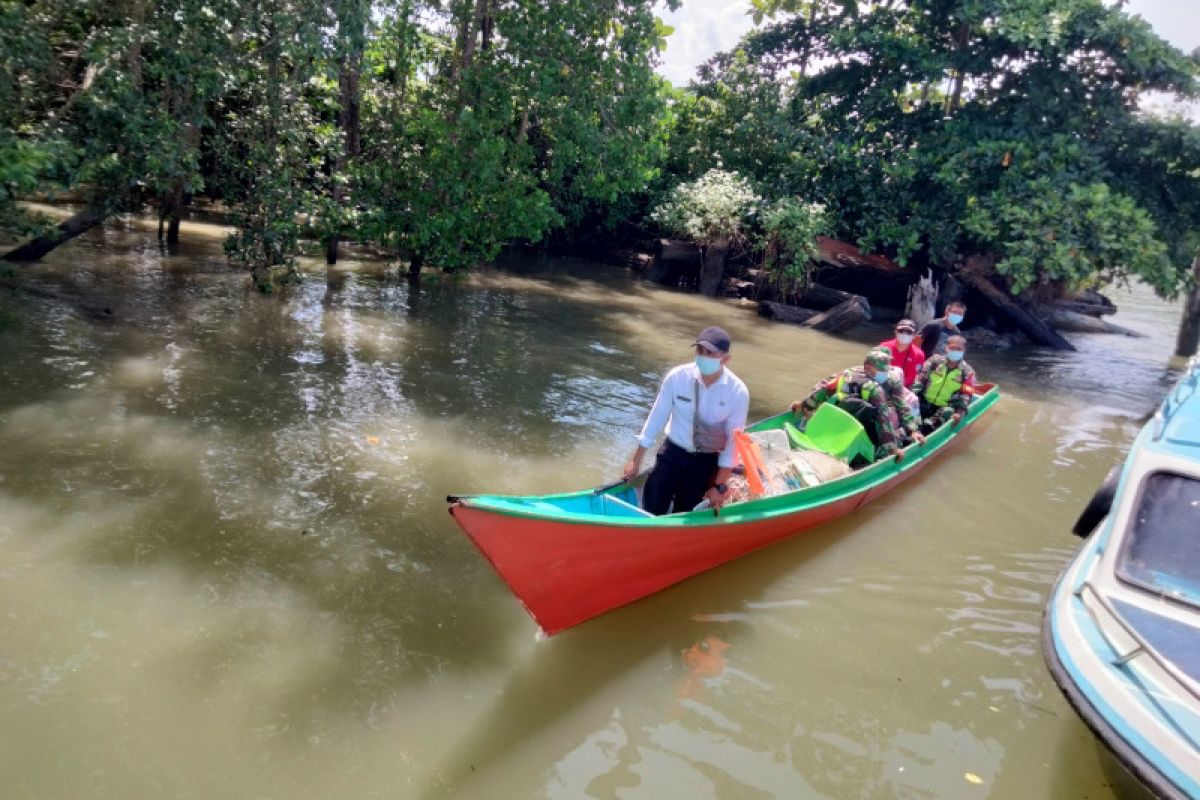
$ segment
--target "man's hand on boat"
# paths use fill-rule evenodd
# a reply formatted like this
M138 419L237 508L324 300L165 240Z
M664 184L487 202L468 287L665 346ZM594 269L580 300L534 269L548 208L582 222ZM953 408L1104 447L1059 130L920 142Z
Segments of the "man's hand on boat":
M622 475L623 481L630 481L638 474L641 469L641 463L645 453L645 448L638 446L634 454L625 466Z
M795 415L801 416L807 420L812 414L812 412L804 407L803 402L804 401L798 400L792 403L790 407L791 412Z
M951 423L951 428L957 427L966 415L966 410L962 409L958 409L954 411Z

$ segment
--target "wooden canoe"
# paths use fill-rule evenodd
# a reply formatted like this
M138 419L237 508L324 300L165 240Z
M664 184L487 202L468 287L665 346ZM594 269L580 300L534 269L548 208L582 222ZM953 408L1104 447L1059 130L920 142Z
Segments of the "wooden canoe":
M717 517L710 509L653 517L637 508L635 490L627 485L544 496L449 496L450 513L515 594L546 635L552 635L605 612L647 596L718 565L854 511L910 477L963 437L1000 398L998 387L982 383L965 419L956 427L944 426L930 435L924 445L910 445L902 462L884 459L841 478L815 486L726 506ZM789 411L748 427L749 431L777 426Z

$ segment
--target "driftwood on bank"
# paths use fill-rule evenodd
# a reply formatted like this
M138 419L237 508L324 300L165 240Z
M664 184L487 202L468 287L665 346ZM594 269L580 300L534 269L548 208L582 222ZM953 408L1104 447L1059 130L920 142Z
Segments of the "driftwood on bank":
M1005 316L1035 343L1056 349L1074 351L1076 348L1049 325L1015 301L1009 293L997 287L975 266L968 262L968 268L959 273L958 277L963 283L979 292L994 306L997 312Z
M854 295L851 299L808 320L803 325L817 330L829 333L840 333L851 329L871 319L870 306L866 298Z
M94 206L88 206L57 225L53 232L45 236L39 237L15 248L4 255L3 260L11 262L26 262L38 260L57 247L85 232L103 221L105 214L102 209Z
M821 311L827 311L848 301L859 296L852 293L828 287L818 284L813 284L799 296L798 304L803 306Z
M905 317L911 320L919 327L930 321L936 317L936 303L940 284L933 280L932 270L927 270L918 282L911 285L908 290L905 311Z
M794 324L802 324L823 312L817 310L771 301L761 301L759 305L759 314L772 320Z
M1081 313L1065 308L1060 304L1056 303L1042 310L1041 315L1047 323L1060 330L1075 332L1117 334L1135 338L1143 338L1143 334L1106 321L1096 316Z
M832 308L822 311L770 301L764 301L759 304L759 313L768 318L799 325L828 333L842 333L872 319L869 302L864 297L851 295L849 299Z

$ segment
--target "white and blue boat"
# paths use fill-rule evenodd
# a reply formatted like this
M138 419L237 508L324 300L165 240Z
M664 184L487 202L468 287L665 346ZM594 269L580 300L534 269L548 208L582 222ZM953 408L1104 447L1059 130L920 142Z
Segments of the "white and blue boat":
M1200 798L1200 363L1195 359L1135 440L1123 465L1116 466L1076 523L1075 532L1088 540L1059 578L1046 607L1043 629L1045 660L1054 679L1077 712L1128 774L1160 798Z

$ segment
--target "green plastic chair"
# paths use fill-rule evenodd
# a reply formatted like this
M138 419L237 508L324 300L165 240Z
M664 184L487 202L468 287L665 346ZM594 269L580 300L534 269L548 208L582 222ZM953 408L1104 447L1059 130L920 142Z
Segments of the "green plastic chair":
M789 422L784 422L783 427L794 447L823 452L849 463L858 455L870 463L874 461L875 448L862 425L851 415L831 403L824 403L812 414L803 433Z

